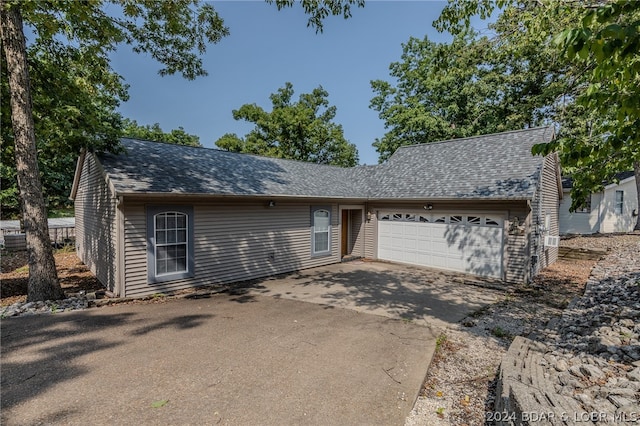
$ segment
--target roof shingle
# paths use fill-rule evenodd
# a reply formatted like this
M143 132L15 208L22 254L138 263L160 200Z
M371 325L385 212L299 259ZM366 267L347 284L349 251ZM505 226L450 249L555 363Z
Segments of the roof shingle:
M553 133L551 128L530 129L426 144L402 147L383 165L346 168L227 152L215 149L199 148L122 138L125 154L101 154L100 160L117 193L259 196L281 196L335 198L378 199L446 198L487 199L530 198L533 194L543 159L531 155L531 148L534 144L551 140Z

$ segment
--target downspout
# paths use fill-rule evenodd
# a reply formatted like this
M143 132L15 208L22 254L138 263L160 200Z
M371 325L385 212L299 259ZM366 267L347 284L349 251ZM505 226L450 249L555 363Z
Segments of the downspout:
M604 188L601 193L600 200L598 204L598 208L597 227L597 233L603 233L602 227L603 219L602 214L603 216L603 205L605 202L606 188Z
M125 286L125 244L124 213L124 197L120 195L116 199L116 264L116 279L117 281L114 289L117 297L126 297Z

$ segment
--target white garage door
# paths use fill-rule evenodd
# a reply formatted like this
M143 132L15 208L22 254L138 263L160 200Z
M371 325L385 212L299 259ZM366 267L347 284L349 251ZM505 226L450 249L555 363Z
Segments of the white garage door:
M381 212L378 217L378 255L380 259L451 270L483 276L502 278L503 239L503 219L493 215L476 215L416 213L397 211Z

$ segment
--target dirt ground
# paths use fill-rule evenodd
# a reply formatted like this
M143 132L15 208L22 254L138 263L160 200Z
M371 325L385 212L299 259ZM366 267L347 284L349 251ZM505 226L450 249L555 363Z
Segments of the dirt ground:
M28 264L26 251L11 252L4 250L0 254L0 306L6 306L18 302L25 302L27 297L28 275ZM60 283L65 293L74 293L82 290L89 292L105 289L102 285L81 261L77 257L75 252L67 250L58 250L54 255Z

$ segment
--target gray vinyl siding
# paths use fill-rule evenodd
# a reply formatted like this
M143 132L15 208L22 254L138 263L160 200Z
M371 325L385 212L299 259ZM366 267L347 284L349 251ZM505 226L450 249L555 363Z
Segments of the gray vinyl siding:
M370 205L368 205L365 213L364 236L363 234L364 242L364 254L365 258L372 259L377 259L377 242L378 238L377 233L377 211ZM367 219L369 212L370 214L370 219Z
M351 242L350 253L355 256L364 256L364 235L363 212L360 210L351 211L351 219L350 240Z
M529 230L530 212L524 205L522 208L511 209L507 220L505 224L504 258L505 268L505 282L520 283L528 282L530 270L530 251L528 234ZM521 225L522 232L515 227L516 219Z
M559 193L557 172L558 160L556 155L548 155L544 160L543 167L541 171L541 179L539 179L538 189L532 202L531 239L531 253L533 257L531 262L532 266L531 276L535 276L541 270L555 262L558 256L558 247L544 247L544 235L559 236L559 230L558 220L559 214ZM547 232L542 232L540 227L545 225L546 215L550 215L550 228Z
M144 203L127 203L125 207L125 259L126 297L134 297L212 284L224 284L340 262L340 243L338 205L325 200L314 203L277 201L275 208L268 208L264 202L237 202L224 200L216 203L193 203L194 211L194 243L195 273L193 278L149 285L147 276L146 208ZM311 206L331 206L331 233L330 238L331 254L324 256L311 256Z
M76 252L79 258L96 276L99 281L110 291L116 291L117 272L116 265L117 228L116 223L116 200L104 177L102 170L92 154L88 153L85 157L80 176L75 201Z

